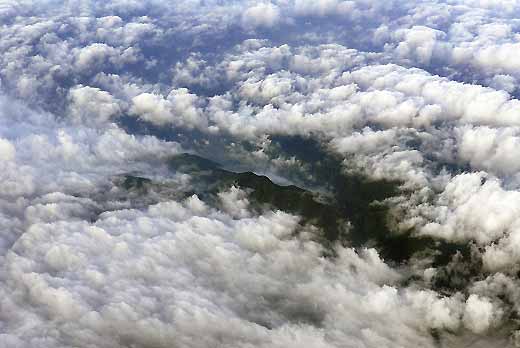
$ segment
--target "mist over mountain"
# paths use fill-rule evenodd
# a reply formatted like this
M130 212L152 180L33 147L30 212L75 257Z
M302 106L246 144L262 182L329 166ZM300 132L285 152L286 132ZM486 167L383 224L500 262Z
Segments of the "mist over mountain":
M514 0L292 0L60 1L0 0L0 348L114 348L301 347L317 348L520 347L520 191L520 1Z

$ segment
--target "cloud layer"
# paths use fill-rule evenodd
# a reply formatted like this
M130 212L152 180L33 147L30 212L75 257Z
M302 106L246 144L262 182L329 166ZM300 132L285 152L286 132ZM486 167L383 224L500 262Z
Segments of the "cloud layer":
M515 153L520 140L518 37L518 1L376 1L369 0L177 1L167 4L161 1L61 2L6 1L0 4L0 311L0 346L9 348L94 347L361 347L515 346L520 341L515 320L520 310L518 286L520 229L520 166ZM229 186L213 197L188 195L199 184L196 178L168 167L168 158L183 152L196 152L283 182L306 176L312 163L283 151L275 137L311 139L342 162L342 171L372 179L399 181L399 194L385 202L392 212L392 233L431 238L439 249L449 242L461 251L442 267L422 253L399 265L383 259L374 247L334 246L337 256L325 258L326 250L316 240L317 227L299 224L302 218L270 207L252 208L248 191ZM170 189L144 194L129 191L118 183L122 175L136 173ZM462 288L438 286L440 274L466 275Z

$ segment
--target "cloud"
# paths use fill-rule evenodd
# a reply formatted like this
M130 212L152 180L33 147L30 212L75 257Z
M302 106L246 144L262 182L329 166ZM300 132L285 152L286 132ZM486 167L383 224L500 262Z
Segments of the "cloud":
M103 347L125 344L167 346L173 344L199 347L219 343L224 345L297 346L306 341L317 347L372 345L382 341L394 346L435 345L423 326L416 321L427 314L435 327L456 327L449 323L455 319L427 311L423 304L426 299L436 308L456 306L457 300L439 300L434 293L418 292L412 289L401 295L393 285L401 277L384 263L373 249L362 250L359 254L350 249L340 248L336 261L321 258L322 247L306 238L292 238L298 218L281 212L269 212L256 216L233 216L206 206L195 195L183 202L165 202L150 206L146 211L126 210L104 213L94 222L61 220L51 223L34 223L16 243L6 257L9 289L20 289L9 294L3 302L20 315L32 316L33 324L30 331L7 318L1 320L18 332L22 346L37 341L62 346L96 343ZM52 336L45 333L51 326L56 331ZM237 189L233 189L222 196L237 194ZM238 201L235 210L244 208ZM20 301L25 292L28 301Z
M267 3L260 3L249 8L245 10L242 16L242 24L245 28L268 27L272 27L276 25L281 20L280 15L281 16L279 7L269 2Z
M170 92L166 98L159 95L148 93L143 93L133 98L130 113L137 115L142 119L157 125L163 125L170 124L178 126L184 126L189 128L198 127L203 128L206 123L199 106L200 103L196 95L192 94L186 89L177 89Z
M420 208L433 220L420 229L420 233L456 241L463 241L474 240L478 243L486 245L516 230L518 204L516 203L518 192L505 190L497 179L489 178L483 173L460 174L451 179L433 206L424 205Z
M108 121L113 117L118 116L121 112L121 108L115 98L107 92L96 88L85 86L77 86L77 88L73 89L69 92L70 104L70 117L75 119L81 123L88 124L104 123Z
M93 43L85 47L78 49L76 53L75 67L81 72L88 72L101 69L108 63L112 64L117 67L121 66L125 64L134 63L139 61L138 52L134 47L129 47L123 50L121 49L115 48L103 43Z
M327 16L339 14L346 14L351 11L356 7L355 4L347 1L329 0L310 1L308 0L296 0L294 3L294 9L296 14L304 16Z
M8 1L0 6L0 169L0 340L6 347L157 347L258 346L367 347L499 346L514 335L511 319L518 315L518 202L520 170L515 154L518 143L519 112L516 14L520 9L516 1L390 1L354 0L200 1L184 0L173 3L123 1L56 4ZM473 250L479 261L476 273L459 288L438 288L434 281L444 266L432 264L432 255L416 255L410 262L396 265L382 258L375 249L334 246L337 258L323 257L331 252L315 241L316 227L299 225L300 217L265 207L258 214L247 192L234 185L212 197L191 195L198 178L168 169L167 160L182 151L199 152L241 169L263 171L285 183L291 178L288 168L305 177L310 163L284 152L276 141L277 136L310 139L343 163L343 170L369 179L389 179L401 182L399 195L387 201L398 232L435 239L433 254L442 253L442 242ZM121 183L127 173L154 179L146 190L123 190ZM450 269L467 269L462 255L450 261Z
M1 158L3 162L9 162L14 160L15 159L16 151L15 147L8 140L4 139L0 139L0 158Z
M466 306L463 319L467 327L476 333L482 333L489 329L497 321L500 314L493 308L493 304L488 300L484 298L481 298L477 295L471 295L466 302Z
M399 56L406 57L412 56L417 63L423 65L429 65L436 55L440 55L441 59L445 57L446 53L443 54L442 40L445 33L428 27L420 26L415 26L409 29L404 29L393 34L398 37L399 43L396 48L396 52Z

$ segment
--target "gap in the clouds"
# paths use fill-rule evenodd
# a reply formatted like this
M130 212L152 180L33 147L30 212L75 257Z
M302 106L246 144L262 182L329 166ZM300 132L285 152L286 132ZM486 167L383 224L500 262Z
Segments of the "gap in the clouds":
M201 33L195 41L190 35L177 32L168 39L158 42L145 43L141 45L141 51L148 61L152 60L156 63L150 67L141 66L137 68L140 76L151 83L162 83L169 86L173 77L172 70L176 64L184 61L190 56L194 54L199 54L211 65L217 63L223 52L227 52L238 44L252 37L233 27L225 31L216 35L212 35ZM201 89L197 94L205 92L210 93Z
M453 264L468 264L472 262L473 255L467 245L438 241L428 237L415 237L413 230L398 232L394 231L391 210L391 198L404 193L400 191L400 183L394 181L369 179L360 173L347 173L343 165L343 158L329 151L319 142L312 138L279 136L271 138L276 147L275 153L283 153L299 158L307 165L306 170L311 173L311 180L304 183L305 187L317 190L321 187L333 195L330 204L340 211L341 216L346 217L353 226L344 244L357 247L364 246L375 246L385 259L398 264L409 261L412 257L419 256L431 258L433 267L450 268L445 274L441 271L434 281L436 287L440 288L449 289L452 284L459 282L461 270L455 268ZM472 270L471 275L476 273Z
M384 259L397 266L411 262L415 259L429 260L429 265L437 269L437 273L431 280L430 286L441 293L449 294L463 290L472 280L485 278L478 253L473 252L473 246L437 240L429 237L416 237L413 230L396 232L395 226L398 222L392 214L391 198L408 193L401 191L400 182L369 179L361 173L345 172L344 159L328 150L325 143L312 137L290 136L269 136L270 144L263 152L268 157L260 161L251 154L258 150L257 144L245 141L236 142L231 136L220 135L215 136L195 130L178 129L173 127L157 127L133 117L125 117L120 120L122 125L128 132L136 134L150 134L165 140L178 142L198 155L184 155L171 160L170 165L172 171L186 172L194 178L191 191L185 193L185 197L195 193L208 202L215 201L216 194L234 185L250 190L251 198L258 209L271 207L301 216L303 224L311 224L319 228L321 235L317 237L333 255L336 242L349 247L375 247ZM298 160L296 165L273 169L272 162L280 158L294 158ZM464 172L466 168L444 163L438 167L437 171ZM418 280L412 277L408 280L412 282ZM409 145L422 146L418 143Z
M173 141L179 143L182 147L198 154L205 158L209 158L222 165L227 169L234 171L246 171L251 170L255 172L259 171L260 167L251 168L248 164L244 164L248 160L242 157L248 152L256 149L254 145L246 141L242 141L238 142L231 138L220 134L215 135L206 133L196 129L179 128L171 126L160 127L131 116L123 116L118 119L118 125L127 132L131 134L142 135L151 135L166 141ZM231 153L230 150L233 146L245 151L239 154Z
M268 159L265 166L269 168L269 161L282 156L297 158L302 164L298 169L276 172L292 185L275 183L260 170L250 167L252 162L225 152L226 144L231 141L225 137L216 137L209 140L207 134L182 131L171 128L148 128L134 118L125 123L128 131L149 132L164 139L178 141L198 155L186 154L174 157L168 163L172 172L188 174L191 178L190 189L175 199L184 198L194 194L210 204L216 204L217 194L234 185L247 190L257 211L274 208L300 216L304 225L309 224L317 227L321 232L317 237L333 256L336 243L351 247L375 247L384 259L395 265L406 263L414 257L431 258L431 266L440 269L432 285L437 289L448 292L462 289L478 269L468 246L437 241L426 237L414 237L413 232L397 233L393 231L390 213L390 199L402 193L399 187L400 183L384 180L371 180L360 174L347 173L343 166L343 159L327 150L319 141L311 138L292 136L270 136L271 144L266 152ZM133 191L135 197L144 196L150 190L158 192L168 190L170 184L161 184L139 176L127 175L121 185L126 190ZM249 153L255 150L254 145L243 142L244 152Z

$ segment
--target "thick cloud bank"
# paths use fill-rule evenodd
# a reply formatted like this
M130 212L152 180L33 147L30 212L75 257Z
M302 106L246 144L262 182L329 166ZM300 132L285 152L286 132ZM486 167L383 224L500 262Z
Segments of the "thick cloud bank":
M520 143L519 1L427 0L401 1L351 0L196 1L0 1L0 348L303 347L520 347L520 162L517 153ZM396 183L395 195L378 204L388 207L388 233L408 243L431 243L403 261L386 259L376 241L358 247L348 241L324 244L320 227L295 213L256 203L252 190L230 184L210 189L200 177L169 165L171 158L185 152L201 154L231 167L268 175L273 181L297 184L328 198L330 183L312 171L325 157L337 159L345 176ZM300 141L297 151L289 151L286 140ZM139 176L135 185L124 180L127 175ZM321 149L317 156L309 146L311 142ZM347 238L356 223L345 226Z

